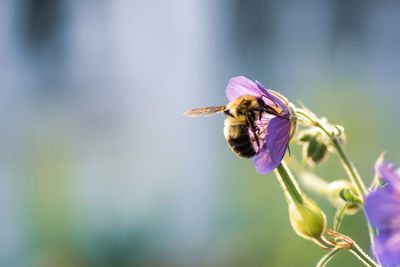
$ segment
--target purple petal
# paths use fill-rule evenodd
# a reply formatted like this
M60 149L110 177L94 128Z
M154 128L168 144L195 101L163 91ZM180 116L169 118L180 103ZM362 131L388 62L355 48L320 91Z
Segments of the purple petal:
M271 155L273 162L279 164L283 157L287 147L290 134L291 126L291 121L277 117L272 119L268 127L267 144L271 151Z
M252 96L259 97L265 93L258 88L255 82L252 81L243 76L239 76L231 79L230 80L227 87L226 92L227 97L229 101L232 101L237 98L247 94Z
M290 133L291 125L290 121L279 117L274 117L270 122L268 126L268 131L266 139L266 143L261 149L259 153L255 156L254 161L255 166L257 171L262 174L267 174L274 170L279 164L283 158L287 147Z
M374 242L375 249L376 255L375 255L379 260L382 266L400 266L400 232L390 236L388 235L379 235L375 237Z
M375 227L381 230L391 229L391 228L395 227L396 219L400 220L400 195L394 194L390 187L384 186L375 191L371 192L365 199L365 209L370 222ZM400 222L399 220L397 227L400 229Z
M226 92L227 97L230 102L237 98L246 95L251 95L256 97L267 96L262 98L265 103L270 106L279 106L282 110L281 117L289 118L289 113L287 105L280 99L266 90L260 83L254 82L243 76L239 76L231 79L230 80L227 87Z
M254 162L257 173L258 172L265 175L266 174L270 173L272 171L276 168L278 164L275 166L274 165L271 158L270 151L267 147L267 145L263 145L261 149L258 154L254 157Z
M273 99L272 103L273 102L276 103L279 107L283 109L284 113L284 114L288 114L288 109L286 104L280 99L266 90L258 81L256 81L257 87L266 95L267 95L269 99ZM267 104L271 105L272 104L266 103Z
M398 174L394 165L389 163L381 163L383 164L379 165L377 169L378 175L381 178L392 188L398 193L400 193L400 175Z
M381 262L383 266L400 266L400 176L393 165L388 163L383 163L383 158L380 157L375 165L377 176L382 179L385 183L383 186L368 194L365 200L365 210L371 224L378 229L378 234L375 238L374 243L376 257Z

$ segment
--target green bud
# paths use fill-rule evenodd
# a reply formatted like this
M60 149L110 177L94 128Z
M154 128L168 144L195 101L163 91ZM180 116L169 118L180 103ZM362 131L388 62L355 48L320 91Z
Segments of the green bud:
M298 141L303 144L303 158L306 163L312 167L322 162L327 158L328 154L328 149L330 142L329 138L322 134L317 128L313 128L300 132L297 138Z
M276 175L284 192L286 200L287 200L290 220L292 227L299 236L317 243L321 247L325 249L329 249L333 246L327 241L323 234L325 233L327 222L326 217L322 210L317 205L317 204L307 197L300 189L294 177L284 162L282 161L275 170Z
M289 212L291 224L296 233L303 238L312 240L318 243L323 239L322 235L326 229L327 221L325 214L322 211L317 205L316 203L304 195L303 196L303 203L292 201L289 205Z
M349 181L343 180L336 180L338 181L331 182L328 187L329 199L335 208L342 208L346 202L350 203L344 212L344 214L348 215L352 215L356 213L360 209L362 201L356 196L357 192L353 185Z
M299 141L302 142L307 142L311 140L313 136L313 134L309 132L304 132L303 130L299 136Z
M305 150L306 156L306 157L310 157L314 155L317 151L319 147L319 144L317 139L317 135L314 135L308 140L307 145Z
M323 145L322 145L315 155L312 156L311 159L313 163L317 164L325 160L327 155L328 155L327 146Z

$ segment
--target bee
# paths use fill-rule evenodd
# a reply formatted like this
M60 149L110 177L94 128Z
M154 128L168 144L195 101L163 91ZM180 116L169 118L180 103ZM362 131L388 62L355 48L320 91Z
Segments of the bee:
M197 116L207 116L219 113L224 113L227 117L224 122L224 135L228 144L234 153L243 158L250 158L256 155L260 149L260 142L259 137L266 129L261 129L255 122L261 120L264 114L268 114L274 116L279 116L283 110L278 105L274 106L267 105L262 97L266 97L274 103L275 101L266 95L262 95L257 97L247 94L233 100L225 106L217 106L193 109L184 113L184 116L196 117Z

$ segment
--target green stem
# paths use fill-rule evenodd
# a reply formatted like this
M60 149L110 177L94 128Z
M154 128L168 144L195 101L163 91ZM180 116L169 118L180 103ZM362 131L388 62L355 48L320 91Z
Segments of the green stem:
M330 138L333 145L339 154L343 162L348 175L350 179L353 183L362 199L367 192L367 190L357 170L346 153L340 140L332 133L327 130L324 125L317 120L314 119L310 116L302 111L298 110L297 109L297 113L301 115L312 123L314 123L319 128Z
M350 251L352 253L366 265L366 266L379 267L380 265L370 258L356 243L353 243L353 245Z
M340 248L336 248L334 249L322 257L317 264L316 267L324 267L338 252L342 249Z
M341 142L335 137L334 136L330 136L331 139L333 144L338 152L344 164L346 170L353 183L356 187L357 190L359 194L362 198L362 200L367 192L367 191L366 187L361 178L357 170L346 153Z
M356 168L345 151L343 146L340 140L331 132L326 129L323 124L318 121L318 119L314 119L305 112L301 110L296 110L297 113L314 124L318 127L330 138L332 143L338 152L341 159L344 164L345 169L350 179L356 188L363 201L364 197L367 192L367 189ZM374 252L374 244L373 240L374 240L375 229L371 225L368 220L368 219L365 213L365 218L366 218L369 235L372 246Z
M364 210L364 215L367 221L368 230L371 246L371 250L374 255L376 255L375 245L374 241L374 237L376 233L376 229L370 225L365 209ZM379 263L379 258L378 261Z
M281 162L276 169L278 179L279 179L281 186L283 189L287 197L291 198L294 201L298 203L303 203L303 200L302 193L293 176L283 160Z
M362 201L364 201L365 194L367 193L367 189L360 176L356 168L345 151L342 144L336 137L331 134L330 137L344 164L346 170L349 176L356 188L358 192L361 197ZM368 232L373 252L374 250L374 238L375 230L369 222L366 213L364 213L367 222ZM356 245L355 245L358 249L358 250L363 252L365 256L369 258L367 254L366 254ZM370 266L378 266L377 264Z
M340 209L338 209L335 215L333 227L333 231L338 232L341 222L343 218L345 209L347 208L349 204L346 202L344 206Z

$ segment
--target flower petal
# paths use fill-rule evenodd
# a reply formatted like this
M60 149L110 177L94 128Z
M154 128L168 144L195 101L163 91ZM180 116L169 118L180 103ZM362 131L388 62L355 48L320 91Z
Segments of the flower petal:
M370 222L375 227L382 231L386 230L390 230L394 225L392 224L397 222L395 221L400 219L400 195L394 194L390 187L386 186L382 187L377 190L370 193L365 199L365 209ZM399 222L398 228L400 228L400 224Z
M283 109L283 114L288 114L288 108L286 104L283 101L273 94L269 92L257 81L256 82L257 86L264 94L268 96L269 99L273 99L274 100L270 102L276 103L279 107ZM268 104L270 103L265 103Z
M392 188L398 193L400 193L400 175L398 174L396 169L394 165L389 163L381 163L383 164L379 165L377 169L378 175L381 178Z
M239 97L246 95L251 95L257 97L261 97L266 105L279 107L282 111L280 117L290 118L290 116L287 105L278 97L271 93L267 90L258 82L254 82L243 76L239 76L231 79L230 80L227 87L226 92L227 97L229 101L233 101Z
M257 97L261 97L266 92L261 91L257 86L255 82L252 81L243 76L239 76L231 79L230 80L227 87L226 92L227 97L229 101L233 101L235 99L244 95L251 95Z
M268 127L267 144L271 151L271 155L273 162L279 164L284 156L288 144L290 133L291 127L291 123L289 120L277 117L272 119Z
M255 156L254 161L255 166L257 171L262 174L267 174L274 170L279 164L283 158L287 147L290 133L291 125L290 121L279 117L274 117L270 122L268 126L268 132L266 138L266 142L261 149L259 153Z
M379 260L379 261L382 265L383 266L400 266L400 233L391 236L385 235L379 235L375 237L374 242L375 249L376 255L375 255Z
M270 173L272 171L276 168L278 164L275 167L274 165L271 158L270 150L268 149L266 143L261 149L258 154L254 157L254 164L257 172L258 172L265 175L266 174Z

